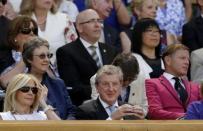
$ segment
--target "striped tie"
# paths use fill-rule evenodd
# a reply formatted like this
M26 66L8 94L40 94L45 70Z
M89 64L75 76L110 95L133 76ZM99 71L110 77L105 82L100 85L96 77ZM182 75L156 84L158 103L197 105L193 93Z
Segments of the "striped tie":
M173 77L173 78L175 81L175 85L174 85L176 90L179 95L180 99L182 102L183 103L185 103L188 97L188 94L184 87L181 85L180 80L178 77Z
M91 55L94 60L96 63L99 68L101 65L98 55L97 56L96 49L98 47L92 46L88 47L91 49Z

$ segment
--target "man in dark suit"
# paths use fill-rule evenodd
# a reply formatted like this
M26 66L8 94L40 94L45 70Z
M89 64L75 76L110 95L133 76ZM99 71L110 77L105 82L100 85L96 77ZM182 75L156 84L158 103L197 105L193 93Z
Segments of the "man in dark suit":
M97 72L95 80L96 87L98 91L99 96L96 100L92 100L87 102L80 106L79 107L76 112L76 119L89 120L111 120L130 119L143 119L144 115L143 111L141 107L135 105L135 106L127 104L125 104L117 100L119 96L122 89L123 78L123 74L120 68L112 65L105 65Z
M102 25L102 21L96 11L95 11L91 9L87 9L79 14L77 17L76 22L76 27L78 31L80 38L79 38L75 41L59 48L56 53L58 69L60 77L65 81L66 86L68 86L70 90L69 89L70 95L72 100L75 105L79 105L83 103L83 101L90 99L91 92L90 81L91 76L93 76L97 71L99 67L106 64L110 64L113 60L117 53L116 49L109 45L98 42L99 38L101 34ZM93 46L94 50L91 50Z
M146 91L148 100L149 108L148 114L150 119L159 119L157 120L164 119L178 119L184 117L187 107L191 102L195 101L200 100L200 94L199 85L189 81L185 79L182 78L186 76L188 70L189 64L189 49L185 46L181 44L172 44L168 46L163 54L163 58L165 66L165 71L163 75L158 78L154 79L150 79L146 80Z
M194 50L199 49L203 47L203 18L203 0L197 0L197 2L201 10L201 15L191 20L183 26L183 31L182 40L183 44L187 46L187 48L188 46L191 52Z

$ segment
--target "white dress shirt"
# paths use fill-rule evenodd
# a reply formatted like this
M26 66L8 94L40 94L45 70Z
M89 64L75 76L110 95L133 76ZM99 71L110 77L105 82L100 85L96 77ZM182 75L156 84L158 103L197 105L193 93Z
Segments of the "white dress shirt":
M164 72L163 75L171 84L175 90L175 79L172 79L176 76L173 76L173 75L166 72ZM180 79L180 83L183 87L184 89L185 87L180 77L177 77Z
M110 106L114 106L116 110L119 106L117 101L112 105L110 105L105 102L99 97L99 99L101 103L108 115L109 117L105 120L113 120L111 118L111 114L112 114L109 108Z

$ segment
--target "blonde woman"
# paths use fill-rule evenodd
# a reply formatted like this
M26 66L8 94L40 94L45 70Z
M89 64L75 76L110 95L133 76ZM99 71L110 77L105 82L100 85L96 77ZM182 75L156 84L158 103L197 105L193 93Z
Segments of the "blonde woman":
M35 77L31 75L27 74L18 74L10 81L6 92L4 106L4 112L0 112L0 118L3 120L60 120L60 118L54 112L52 107L46 104L45 100L47 96L48 91L46 87L41 85ZM43 110L44 111L38 111L38 107L40 106Z

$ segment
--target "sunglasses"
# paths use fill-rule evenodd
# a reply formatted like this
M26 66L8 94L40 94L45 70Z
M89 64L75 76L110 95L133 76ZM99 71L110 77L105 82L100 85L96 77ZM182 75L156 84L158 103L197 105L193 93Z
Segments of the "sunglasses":
M33 27L34 28L24 28L20 29L20 33L25 34L31 34L29 33L33 32L33 34L37 34L38 29Z
M3 6L4 5L7 3L7 0L0 0L0 4L1 2Z
M38 93L38 89L39 88L35 87L24 86L22 87L18 90L24 93L26 93L30 91L31 90L33 94L37 94Z
M37 56L41 59L45 59L46 57L50 59L51 57L52 59L53 55L54 54L50 53L47 54L44 53L39 55L35 55L33 56Z

